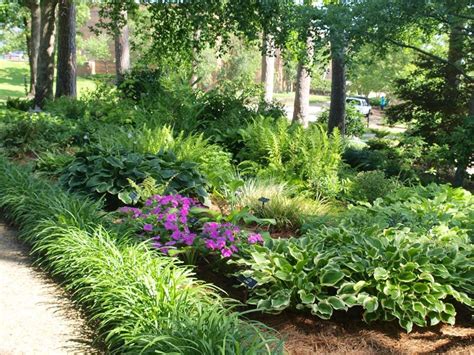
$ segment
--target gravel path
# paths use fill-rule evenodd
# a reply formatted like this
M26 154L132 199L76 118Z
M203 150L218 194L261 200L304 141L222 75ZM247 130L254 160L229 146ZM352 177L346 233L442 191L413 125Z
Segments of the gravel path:
M101 353L91 346L91 331L86 325L84 320L60 287L43 272L32 266L32 261L28 255L28 249L19 242L13 231L0 222L0 355L21 354L93 354Z

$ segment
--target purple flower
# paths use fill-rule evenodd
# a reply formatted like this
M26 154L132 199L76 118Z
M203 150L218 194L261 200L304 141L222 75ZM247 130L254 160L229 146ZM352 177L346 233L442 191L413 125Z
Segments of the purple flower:
M249 234L248 239L248 243L253 244L259 243L263 243L263 239L261 235L257 233L251 233L253 234Z
M206 240L205 244L206 248L213 250L217 249L217 247L216 243L212 240L208 240L210 239Z
M221 255L224 257L229 257L233 254L231 250L226 248L223 248L221 251Z
M153 225L151 224L145 224L143 228L144 231L149 232L153 231Z

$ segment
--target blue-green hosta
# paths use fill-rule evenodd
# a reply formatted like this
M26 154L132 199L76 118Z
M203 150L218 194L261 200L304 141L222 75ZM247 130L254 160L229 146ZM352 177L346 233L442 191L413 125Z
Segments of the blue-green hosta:
M258 283L249 302L266 311L278 312L288 308L305 309L324 319L330 318L335 310L346 310L351 307L360 306L364 311L363 316L366 321L398 319L401 326L410 332L414 324L427 327L442 322L451 324L455 322L456 311L453 304L454 300L472 308L474 289L474 248L470 240L472 229L473 197L465 191L435 186L408 190L370 207L357 207L342 221L340 226L309 231L303 238L284 240L269 240L262 246L253 246L247 257L236 262L246 270L245 274L256 279ZM404 225L394 223L395 216L403 216ZM403 197L411 191L410 200L403 202Z

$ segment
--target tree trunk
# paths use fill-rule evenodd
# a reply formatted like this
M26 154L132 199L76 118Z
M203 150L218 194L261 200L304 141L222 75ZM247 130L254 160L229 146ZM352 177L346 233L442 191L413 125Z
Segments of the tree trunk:
M59 0L58 13L58 48L57 69L56 92L56 97L66 96L75 97L77 96L76 59L76 45L75 41L76 31L76 10L74 0Z
M328 134L332 133L335 128L338 128L341 134L345 135L345 123L346 89L344 46L331 44L332 77L331 90L331 98L328 125Z
M459 71L453 66L462 67L463 60L465 59L464 36L463 31L466 20L460 16L452 16L450 19L450 28L448 44L448 57L447 59L450 64L446 64L445 69L445 80L446 84L445 91L446 108L448 108L447 114L463 117L466 109L459 104L461 91L460 87L461 81L459 77ZM461 187L467 174L467 163L463 159L459 159L456 168L454 179L453 186L457 187ZM447 0L447 6L451 13L455 14L459 13L461 4L454 0ZM474 93L472 93L468 105L468 115L474 117Z
M277 92L281 92L284 91L284 69L283 60L280 49L277 49L276 56L276 80L277 84L276 89Z
M459 72L455 66L462 67L462 63L465 56L464 51L464 36L463 31L466 21L463 17L451 16L449 26L450 27L448 43L448 57L447 59L450 64L446 64L445 69L445 79L446 85L445 90L446 108L448 108L448 114L461 114L466 108L458 106L460 91L460 83ZM456 15L461 10L460 5L456 0L447 0L447 6L450 12Z
M197 87L198 79L199 79L197 74L198 62L198 54L197 49L193 47L192 70L190 81L190 84L192 88L196 88ZM196 30L194 33L193 37L193 41L197 42L200 40L201 34L201 30Z
M118 30L115 35L115 53L116 73L117 85L119 85L123 82L125 74L129 71L130 67L130 57L129 34L129 28L126 24L122 29ZM122 13L126 21L127 19L127 13Z
M294 104L294 108L292 122L295 123L299 123L306 127L309 122L309 103L310 95L311 75L309 70L307 69L304 58L301 58L298 64L297 71L296 86ZM308 35L307 42L307 51L306 55L310 60L311 63L314 52L312 41L312 37Z
M40 4L40 15L41 19L40 28L40 44L38 53L37 72L37 76L35 90L35 96L34 100L35 106L42 107L46 99L51 99L53 95L54 65L54 51L55 13L57 0L43 0Z
M264 89L264 100L267 102L271 102L273 98L274 84L275 61L273 39L268 35L264 35L263 46L262 62L261 71L261 81L263 85Z
M41 31L40 26L40 10L39 1L35 0L29 2L28 6L30 10L30 20L29 24L30 28L30 35L27 40L29 61L30 73L30 84L28 96L33 98L35 95L35 90L37 75L38 54L40 45L40 35Z

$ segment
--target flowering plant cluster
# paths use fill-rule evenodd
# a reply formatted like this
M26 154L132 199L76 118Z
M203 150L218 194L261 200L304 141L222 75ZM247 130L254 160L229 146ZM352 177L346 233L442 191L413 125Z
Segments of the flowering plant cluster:
M164 196L156 195L148 199L143 208L129 207L124 207L119 210L133 220L137 221L140 227L140 235L145 238L151 240L153 247L166 254L173 250L191 249L209 253L218 254L226 259L239 251L239 246L244 243L248 244L263 243L263 237L257 233L250 233L242 230L237 226L229 222L222 223L211 221L203 222L193 214L193 208L204 209L196 200L179 195L168 195Z
M119 211L128 215L142 223L142 228L141 235L152 240L152 245L164 253L168 253L169 249L179 246L192 246L197 235L193 231L193 222L196 223L190 216L190 208L200 206L194 199L177 195L168 195L164 196L156 195L148 199L143 208L123 207Z

